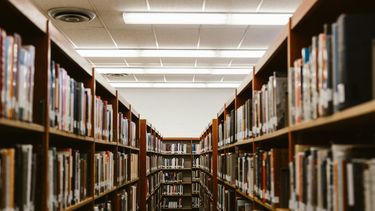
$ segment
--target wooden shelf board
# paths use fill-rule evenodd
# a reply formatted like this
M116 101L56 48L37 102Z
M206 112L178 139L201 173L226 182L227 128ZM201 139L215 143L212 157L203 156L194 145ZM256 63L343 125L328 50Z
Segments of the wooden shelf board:
M283 136L288 135L289 129L289 127L284 127L286 128L283 128L274 132L267 134L262 135L258 137L256 137L254 138L254 142L257 142L267 140L278 138Z
M189 207L175 208L163 208L163 207L160 209L165 210L190 210L193 209Z
M112 142L96 139L95 140L96 145L97 144L106 145L113 146L117 146L117 142Z
M94 200L95 200L104 196L117 190L117 187L115 186L111 189L103 192L98 195L96 195L94 196Z
M97 83L98 83L108 92L115 98L116 96L116 89L112 87L102 75L96 72L95 73L95 79Z
M188 194L178 195L162 194L162 197L192 197L192 194Z
M160 170L167 171L189 171L193 169L190 168L175 168L177 169L171 168L163 168Z
M156 173L162 170L163 169L159 169L152 171L146 174L146 178L147 177Z
M237 95L241 95L244 89L245 91L248 86L249 86L253 79L253 75L251 70L251 74L246 75L246 76L239 87L237 89ZM221 110L218 114L218 117L224 112L222 111ZM262 59L264 57L263 55ZM250 66L249 69L251 68Z
M252 138L247 138L249 139L245 139L241 141L238 141L235 143L227 145L225 145L222 147L217 150L220 151L231 148L242 145L248 144L253 142L255 140Z
M92 142L94 141L94 139L93 137L83 136L67 132L59 130L59 129L54 128L50 128L49 131L50 135L53 135L62 137L66 138L73 139L81 141Z
M118 147L120 147L132 150L137 151L139 151L139 148L135 147L122 144L121 145L119 142Z
M23 122L21 121L8 119L4 118L0 118L0 128L4 126L7 132L9 128L20 129L27 131L41 133L45 131L45 128L41 125L40 125L33 123Z
M212 173L204 169L200 168L199 169L199 170L204 172L210 176L213 177Z
M166 156L192 156L192 154L191 153L179 154L173 154L165 153L161 153L161 155Z
M220 178L218 178L218 182L219 181L229 187L234 188L232 189L237 189L236 186L228 182L227 181Z
M116 189L120 189L126 186L130 185L139 181L139 178L136 178L136 179L129 181L125 182L124 184L118 185L118 188Z
M156 186L155 190L149 195L146 197L146 202L156 193L161 186L160 184L157 186Z
M304 0L300 6L296 10L291 18L291 28L294 29L304 18L319 1L320 0Z
M87 197L86 199L82 200L76 204L70 206L64 209L64 211L69 211L78 210L76 209L80 208L93 201L93 197Z
M192 184L192 182L182 182L178 181L172 182L165 181L160 183L163 185L171 185L175 184L188 185Z
M322 127L325 127L331 124L340 124L344 122L345 121L350 121L354 119L369 115L371 115L375 116L375 100L372 100L372 101L361 104L347 109L336 113L330 116L325 117L321 117L315 120L310 121L301 123L295 125L290 127L290 130L293 132Z

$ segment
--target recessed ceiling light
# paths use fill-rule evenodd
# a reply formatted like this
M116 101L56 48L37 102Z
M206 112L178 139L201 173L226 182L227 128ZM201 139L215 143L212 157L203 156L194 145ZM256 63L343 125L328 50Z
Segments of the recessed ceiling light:
M126 74L124 75L131 74L150 74L148 75L157 74L161 74L165 75L172 74L180 74L209 75L246 75L251 73L251 67L245 68L247 69L233 68L211 68L213 69L205 68L169 68L171 67L165 68L124 68L102 67L98 67L100 68L95 68L95 71L102 74Z
M137 57L155 57L184 58L258 58L262 57L266 50L211 50L189 49L180 49L176 50L166 49L145 49L141 50L129 49L115 49L111 50L101 49L78 49L77 51L81 56L86 57L122 57L126 58Z
M123 17L125 24L167 24L190 25L284 25L288 23L288 21L292 14L290 13L180 13L158 12L124 12Z
M124 82L110 82L111 85L116 88L236 88L240 86L240 83L140 83L130 82L132 83Z

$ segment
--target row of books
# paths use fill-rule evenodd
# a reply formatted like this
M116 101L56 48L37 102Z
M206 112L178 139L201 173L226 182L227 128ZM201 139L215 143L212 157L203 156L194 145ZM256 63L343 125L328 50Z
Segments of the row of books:
M236 177L236 170L237 154L232 152L227 152L229 153L223 153L219 155L218 156L218 164L217 168L218 172L218 177L223 179L234 185L235 185Z
M48 196L47 205L50 210L60 210L75 204L84 199L88 196L88 191L90 172L88 165L89 159L88 154L69 148L57 149L59 148L51 148L48 152Z
M197 154L201 153L201 147L200 143L192 143L192 154Z
M230 144L235 142L235 109L232 109L225 115L224 120L219 123L218 134L219 139L218 142L218 146L220 147L225 145Z
M205 155L200 155L199 160L199 164L200 164L199 166L200 168L212 173L212 154L203 154Z
M239 211L251 211L255 210L253 208L253 203L250 201L241 197L236 197L236 210Z
M48 87L49 85L49 119L51 128L56 128L60 130L81 135L91 135L92 125L91 127L92 96L92 92L90 88L85 88L83 82L77 81L70 77L67 71L57 63L51 60L51 63Z
M128 119L126 117L123 113L119 112L118 115L118 129L119 127L118 135L119 143L125 145L134 147L138 147L136 132L137 130L136 126L137 127L135 122L131 121Z
M285 208L288 207L288 197L289 193L288 188L289 184L288 157L288 149L278 148L273 148L269 150L258 148L254 156L254 169L251 169L251 163L250 166L250 182L254 179L254 188L250 188L249 192L254 189L255 196L264 202L270 204L274 207L281 207ZM251 172L255 171L254 178L251 178Z
M185 154L189 153L188 150L188 144L184 143L164 143L162 146L162 153L169 154Z
M119 211L134 211L138 209L137 192L137 187L138 186L134 185L127 188L123 189L118 193L117 192L115 202Z
M95 114L94 118L95 130L95 138L105 141L111 142L115 141L113 135L113 108L111 104L106 100L101 100L100 96L96 96L95 101Z
M212 150L212 134L210 131L200 142L200 147L201 151L197 153L199 153L206 152Z
M195 157L193 160L193 168L199 168L200 164L200 157Z
M111 190L114 186L114 156L112 152L108 151L99 151L101 152L96 152L94 156L95 168L95 194L98 195L103 192L109 190Z
M134 180L138 178L138 168L139 164L138 159L138 154L136 153L131 153L127 154L125 153L117 152L118 160L117 159L118 171L119 175L117 180L119 184L122 184L128 181Z
M94 209L92 210L97 211L111 211L113 210L112 206L113 208L113 205L111 201L110 200L106 200L106 201L101 203L97 203L94 205Z
M164 208L182 208L183 206L183 198L179 197L181 198L163 198L161 203L161 207Z
M152 133L147 133L146 136L146 151L160 153L162 148L163 148L164 143L162 143L158 136L156 136Z
M213 183L212 185L213 180L212 182L212 177L206 173L201 171L200 174L200 179L201 185L203 185L206 190L207 188L207 190L210 194L212 197L212 191Z
M162 168L163 160L162 156L158 155L147 155L146 158L146 174L147 174Z
M200 175L200 171L198 170L193 170L192 173L192 180L199 180Z
M289 85L291 116L292 124L310 120L329 115L333 113L364 102L374 99L375 93L372 64L372 41L375 37L375 29L364 23L375 21L375 15L371 14L343 14L338 17L337 22L330 24L325 24L323 32L318 35L312 37L311 45L302 49L302 58L295 60L293 68L289 68ZM353 71L353 69L359 69L362 71Z
M152 211L159 210L161 202L161 194L154 194L150 196L146 204L145 210L148 211Z
M200 191L200 184L198 183L193 183L192 186L192 192L195 193L199 193Z
M218 195L217 201L219 210L227 211L230 210L236 210L235 203L235 191L232 189L226 189L224 184L218 184Z
M22 37L18 34L7 34L6 31L0 28L0 94L1 92L0 101L0 112L1 116L6 118L30 122L32 122L33 110L34 82L35 68L35 47L31 45L22 45Z
M33 153L33 145L18 145L13 148L6 148L0 149L0 210L34 210L35 206L36 175L37 171L37 157L35 153Z
M182 182L184 180L184 176L183 172L164 172L164 174L162 176L162 181L165 182Z
M155 174L149 175L147 178L147 182L146 186L147 184L148 195L150 195L158 188L161 183L163 175L163 172L159 171L161 172L159 172Z
M252 105L253 101L251 99L247 99L243 105L236 109L236 131L235 137L236 141L241 141L241 140L249 138L253 136L252 130L254 129L252 128L253 122L253 109ZM222 137L222 134L218 135Z
M192 208L199 208L201 206L201 202L199 197L192 197Z
M180 184L163 184L162 189L162 194L165 195L183 195L184 193L184 185Z
M185 159L180 157L181 158L163 158L163 168L172 169L185 168Z
M375 210L375 195L373 191L375 190L375 162L374 145L356 145L334 144L330 147L324 146L296 145L295 148L294 162L290 163L290 206L291 210L304 210L308 209L321 210Z
M252 115L253 119L252 124L252 135L257 136L273 132L286 126L288 122L288 111L287 102L288 97L287 92L287 77L278 72L274 72L272 76L270 76L267 84L262 85L261 90L255 90L253 93L253 98ZM241 126L244 120L244 116L238 116L243 120L238 120Z

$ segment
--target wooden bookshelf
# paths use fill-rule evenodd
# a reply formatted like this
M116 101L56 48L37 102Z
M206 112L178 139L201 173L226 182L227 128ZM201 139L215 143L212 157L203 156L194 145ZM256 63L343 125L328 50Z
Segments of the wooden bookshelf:
M254 95L254 91L260 90L274 71L287 74L289 68L293 67L293 63L296 59L301 58L301 48L311 45L311 37L323 33L323 24L330 24L336 21L340 14L347 13L374 13L375 2L365 2L358 4L351 2L344 2L337 0L330 1L312 0L304 0L290 19L288 24L283 27L278 35L270 45L266 52L253 68L252 74L248 75L236 91L236 93L227 100L217 114L219 124L226 120L226 116L231 110L235 109L235 115L237 109L245 103L249 99L253 99ZM373 125L375 121L375 99L371 100L335 113L331 115L292 125L288 122L285 126L272 132L249 137L242 140L237 140L233 143L223 145L216 149L219 154L228 152L237 153L240 151L245 151L251 153L256 153L256 148L260 148L268 150L275 148L288 149L289 162L294 160L294 147L298 144L330 146L332 143L345 144L369 144L374 145L373 136L374 134ZM258 208L269 210L289 210L288 207L283 208L275 207L254 196L250 196L246 193L244 193L235 185L218 177L219 184L221 184L227 189L235 190L235 196L244 198L251 202L254 210ZM288 104L287 111L290 115L291 109ZM215 208L219 207L214 203ZM212 152L215 153L215 147Z
M116 193L135 185L140 187L140 176L132 180L117 184L118 168L117 152L138 154L140 164L141 160L139 144L140 132L139 124L140 115L125 99L118 91L111 87L101 75L97 74L91 64L77 53L65 37L30 1L24 0L0 1L0 27L10 34L18 33L21 37L23 45L35 45L35 66L33 102L33 115L32 122L26 122L10 119L0 118L0 135L5 139L13 140L11 142L0 141L0 147L11 147L17 144L31 144L35 147L38 157L38 169L36 177L35 210L47 210L48 192L48 169L49 149L53 147L59 149L70 148L88 154L87 172L88 184L86 198L64 209L68 211L77 210L92 210L95 203L105 198L115 202ZM82 82L85 88L91 88L92 101L93 103L96 95L112 104L113 114L111 118L113 122L113 138L111 142L94 137L95 132L94 121L95 110L92 102L91 117L92 133L87 135L78 135L74 133L63 131L51 126L49 120L50 113L48 104L50 100L49 89L49 76L51 69L51 61L54 61L66 70L68 75L77 82ZM96 174L95 169L94 154L98 151L111 151L114 155L115 170L113 187L97 195L94 194L94 179ZM137 126L135 132L136 142L135 146L125 145L119 142L117 135L117 112L122 112L129 120L134 122Z

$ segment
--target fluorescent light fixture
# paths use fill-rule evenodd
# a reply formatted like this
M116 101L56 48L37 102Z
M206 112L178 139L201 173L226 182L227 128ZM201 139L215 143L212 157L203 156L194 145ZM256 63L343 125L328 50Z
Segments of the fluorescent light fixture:
M240 86L240 83L137 83L131 82L133 83L119 82L113 82L109 83L114 87L117 88L236 88Z
M288 23L288 21L292 14L290 13L180 13L158 12L124 12L123 17L125 24L165 24L188 25L284 25Z
M95 68L95 71L102 74L150 74L148 75L157 74L169 75L172 74L185 74L189 75L193 74L198 75L246 75L251 73L251 67L250 67L246 69L232 68L223 69L225 68L214 68L216 69L202 68L166 68L114 68L110 67L106 68L100 67L102 68Z
M177 49L179 50L171 49L144 49L140 50L130 49L114 49L110 50L98 49L78 49L77 52L83 57L122 57L126 58L143 57L153 58L154 57L161 58L159 57L180 58L258 58L262 57L266 50L253 49L255 50L216 50L184 49Z

